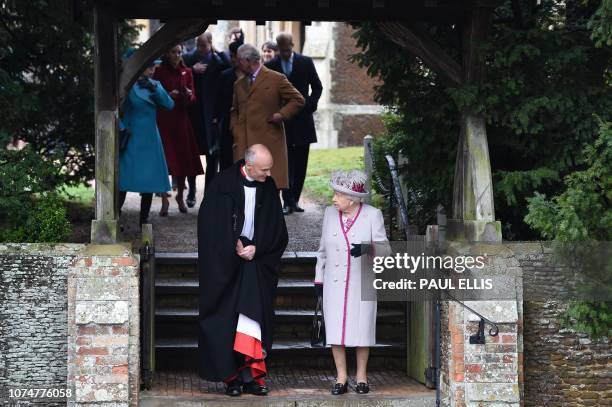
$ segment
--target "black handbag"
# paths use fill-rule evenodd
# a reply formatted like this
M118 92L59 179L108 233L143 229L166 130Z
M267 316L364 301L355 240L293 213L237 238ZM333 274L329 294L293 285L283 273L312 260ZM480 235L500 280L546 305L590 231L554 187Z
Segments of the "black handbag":
M127 128L122 128L124 129L120 129L119 134L120 139L119 140L119 146L120 152L123 152L127 147L131 133L129 129Z
M313 322L311 336L311 347L326 347L325 323L322 311L322 296L318 296L316 305L313 317Z

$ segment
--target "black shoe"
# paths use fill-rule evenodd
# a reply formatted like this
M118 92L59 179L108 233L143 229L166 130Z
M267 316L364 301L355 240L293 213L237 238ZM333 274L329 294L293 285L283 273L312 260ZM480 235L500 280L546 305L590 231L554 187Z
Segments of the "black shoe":
M228 382L226 389L225 394L234 397L240 396L242 392L241 391L240 381L235 380L229 383Z
M255 395L264 396L268 394L269 393L269 389L264 385L263 386L254 381L251 382L243 384L243 388L242 389L244 393L252 394Z
M304 212L304 209L300 207L297 204L295 205L291 208L293 212L297 212L299 213Z
M339 395L344 394L347 392L348 388L348 381L343 384L341 383L335 383L334 387L332 388L331 393L333 395Z
M293 211L292 207L286 206L285 205L282 209L283 215L288 215L292 213Z
M192 208L195 206L196 202L195 196L193 197L189 195L188 195L186 200L186 204L188 208Z
M361 382L359 383L358 383L355 389L356 393L361 394L365 394L369 393L369 386L367 383Z

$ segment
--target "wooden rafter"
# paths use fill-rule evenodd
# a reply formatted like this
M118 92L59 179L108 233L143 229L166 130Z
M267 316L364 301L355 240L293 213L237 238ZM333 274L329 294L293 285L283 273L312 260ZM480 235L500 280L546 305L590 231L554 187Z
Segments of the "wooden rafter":
M157 32L139 48L122 64L119 89L120 104L122 102L132 86L140 75L148 65L173 45L180 43L185 40L196 36L204 32L210 23L210 20L202 19L179 19L172 20L163 25Z
M415 25L410 27L400 22L378 22L378 26L388 39L400 46L419 58L431 69L439 75L448 85L455 86L462 84L462 70L461 65L447 54L426 32Z

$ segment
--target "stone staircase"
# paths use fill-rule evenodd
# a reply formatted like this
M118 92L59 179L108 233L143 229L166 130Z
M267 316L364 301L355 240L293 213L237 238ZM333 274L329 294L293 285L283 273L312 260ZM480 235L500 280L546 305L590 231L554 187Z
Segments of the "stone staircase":
M197 253L156 253L156 287L155 346L157 370L192 369L197 368L197 326L199 281L197 271ZM315 301L312 287L316 260L314 252L286 252L282 259L276 300L274 345L269 360L270 366L280 367L287 366L305 368L329 367L333 364L330 349L314 348L310 347L310 332ZM406 322L405 303L382 303L378 305L377 328L377 345L371 349L369 367L373 368L380 367L406 369ZM353 353L349 348L349 366L354 365Z

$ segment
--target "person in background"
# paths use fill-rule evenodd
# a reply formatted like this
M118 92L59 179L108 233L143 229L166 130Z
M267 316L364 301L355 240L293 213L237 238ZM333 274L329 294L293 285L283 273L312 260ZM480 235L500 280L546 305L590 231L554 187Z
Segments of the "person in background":
M128 191L133 192L140 192L141 197L140 212L140 224L147 223L152 201L152 193L162 193L162 211L168 211L168 199L164 194L171 189L168 177L168 170L161 140L156 121L156 113L158 109L170 110L174 107L174 103L159 81L151 80L155 67L155 60L145 70L129 92L121 108L122 114L121 126L131 132L124 150L120 152L119 171L120 209L123 205Z
M305 107L292 118L285 122L285 128L287 144L288 160L289 188L283 191L283 212L287 214L304 211L298 204L300 199L306 175L310 145L317 141L316 131L313 116L322 93L322 85L317 73L312 59L293 51L292 35L288 33L280 33L276 39L280 56L265 64L268 68L285 74L289 81L301 94L305 99Z
M182 45L176 45L163 55L161 65L155 70L154 79L159 80L174 101L174 108L170 111L159 111L157 115L158 124L170 173L177 180L177 191L176 200L180 212L187 213L187 208L184 201L185 177L203 174L204 171L201 164L197 142L194 135L188 112L189 107L195 103L196 97L191 69L185 66L181 58ZM167 216L167 210L159 216Z
M347 373L345 347L357 347L356 352L357 366L355 391L360 394L369 393L369 388L366 371L370 347L376 343L376 323L377 301L362 301L362 281L365 285L364 290L371 286L367 281L375 275L361 276L368 268L362 266L363 255L388 256L391 252L386 233L382 212L378 209L361 202L368 194L365 185L367 177L363 171L336 171L331 177L330 186L334 191L333 206L327 207L324 213L320 243L318 251L314 284L316 295L323 297L323 314L325 323L326 341L332 348L332 352L337 372L336 382L330 392L334 395L346 394L348 377ZM372 289L373 299L377 293Z
M244 44L245 38L244 34L241 27L235 27L231 28L228 34L228 46L235 42L242 44ZM226 57L226 60L231 60L231 56L229 50L225 53Z
M219 146L218 121L216 115L218 90L220 83L221 72L230 66L213 48L211 32L205 32L196 38L196 48L190 53L182 55L186 66L191 68L193 73L196 99L196 103L190 107L190 118L199 147L200 154L206 155L205 189L218 171ZM189 191L186 202L189 208L195 206L196 188L196 176L188 176Z
M287 151L283 121L291 119L304 106L304 98L291 84L284 75L266 68L261 62L261 56L257 48L250 44L243 44L238 49L238 64L245 76L235 82L230 126L234 141L234 161L242 158L247 148L254 144L263 144L271 151L274 161L274 167L271 172L278 189L288 189Z
M278 56L278 48L277 44L273 41L266 41L262 46L262 55L263 63L265 64L272 60L276 57Z
M236 81L245 75L238 67L237 60L237 51L242 42L232 42L229 46L232 67L225 70L221 73L220 77L216 107L217 108L216 117L218 121L220 145L220 169L223 170L229 167L233 164L233 151L232 153L233 138L229 127L230 122L234 85Z

